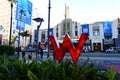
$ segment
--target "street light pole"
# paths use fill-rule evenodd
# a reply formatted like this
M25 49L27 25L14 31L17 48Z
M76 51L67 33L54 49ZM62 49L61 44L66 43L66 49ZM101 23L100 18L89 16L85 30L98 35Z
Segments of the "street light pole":
M11 44L11 40L12 28L12 19L13 9L13 5L11 1L11 17L10 24L10 28L9 41L9 47Z
M48 59L50 55L49 54L50 47L49 42L49 35L50 23L50 11L51 5L51 1L49 0L48 13L48 52L47 57Z
M20 10L20 23L18 36L18 52L17 53L19 57L20 47L20 36L21 28L21 24L22 18L23 10Z
M37 34L36 46L36 64L38 61L38 53L39 49L38 45L39 35L39 29L41 25L42 22L44 21L43 18L34 18L33 20L37 22L41 22L40 23L37 27L37 32L36 36Z

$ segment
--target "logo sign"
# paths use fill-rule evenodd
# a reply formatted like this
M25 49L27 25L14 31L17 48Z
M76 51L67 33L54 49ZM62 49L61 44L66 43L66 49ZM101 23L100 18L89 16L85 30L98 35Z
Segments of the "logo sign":
M105 22L103 22L103 24L104 36L112 36L112 23L109 21Z
M82 33L85 34L89 34L89 25L88 24L84 24L83 26L82 24Z
M50 28L49 30L49 34L50 36L53 35L53 28Z
M78 60L81 53L83 47L87 39L88 35L89 34L82 34L80 38L79 39L77 47L74 47L73 43L72 45L72 42L67 34L66 34L64 38L63 42L60 47L56 42L57 42L54 37L55 36L49 36L53 49L56 57L58 61L59 64L62 60L64 56L66 51L68 50L70 54L70 56L71 56L74 63L75 64L76 64Z

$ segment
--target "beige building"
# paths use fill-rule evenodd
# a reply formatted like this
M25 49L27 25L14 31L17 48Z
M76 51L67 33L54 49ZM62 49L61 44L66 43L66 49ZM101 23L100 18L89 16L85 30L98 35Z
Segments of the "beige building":
M112 47L120 47L120 20L118 19L116 19L112 21L108 21L109 22L111 22L111 27L110 25L111 30L110 34L112 35L108 35L108 32L106 37L106 34L105 36L104 29L104 25L103 23L107 21L105 21L99 22L95 22L87 25L89 25L89 36L83 49L87 49L88 51L92 51L97 52L104 51L109 48ZM79 38L82 33L82 25L83 25L85 24L81 24L77 22L72 21L72 19L67 19L67 29L65 25L66 21L64 20L63 20L53 28L53 34L57 39L60 44L61 44L66 33L69 34L70 37L72 41L75 46L77 45L77 42ZM47 37L47 29L45 30L41 30L41 34L40 36L44 38L44 40L43 38L42 42L45 42L45 36ZM44 37L43 36L44 34Z
M11 9L10 4L8 1L9 0L0 0L0 25L4 27L4 31L2 35L1 33L2 37L2 39L6 41L4 42L8 42L9 38L10 28L10 19L11 15L10 17L11 13Z
M3 30L0 29L0 41L1 39L0 43L3 44L8 44L9 39L10 27L11 12L10 2L7 0L0 0L0 26L3 26ZM17 23L16 18L16 7L17 3L15 4L13 4L13 12L12 16L13 14L12 19L12 33L11 31L12 36L18 36L18 34L19 30L17 29L16 28ZM38 23L34 22L36 21L31 20L31 25L25 24L25 32L27 30L32 35L32 39L31 39L33 43L34 34L34 31L37 27ZM39 13L37 8L34 6L36 4L32 4L32 14L31 12L32 16L32 20L34 18L36 18L40 16L40 13ZM26 45L29 44L30 40L29 36L28 38L27 36ZM24 42L21 42L20 46L24 45L26 44L21 44ZM20 40L21 38L22 40L19 41L23 41L23 39L21 36ZM18 40L17 38L16 42Z

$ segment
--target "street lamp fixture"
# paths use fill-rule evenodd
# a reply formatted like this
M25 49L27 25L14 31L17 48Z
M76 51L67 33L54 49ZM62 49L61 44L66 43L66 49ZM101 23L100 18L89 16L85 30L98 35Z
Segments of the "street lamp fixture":
M38 61L37 62L38 59L38 53L39 49L38 46L38 42L39 38L38 40L39 36L39 29L41 25L42 22L44 21L43 18L37 17L39 18L34 18L33 20L40 23L41 24L37 25L37 32L36 36L37 34L36 46L36 64Z

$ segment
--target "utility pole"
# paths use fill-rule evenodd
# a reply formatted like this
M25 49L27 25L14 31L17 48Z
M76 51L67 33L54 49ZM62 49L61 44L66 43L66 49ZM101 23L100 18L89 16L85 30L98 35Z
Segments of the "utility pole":
M11 44L11 40L12 28L12 20L13 8L13 4L11 0L11 16L10 20L11 18L10 23L10 28L9 41L9 47Z
M47 57L48 59L50 55L49 54L50 49L49 40L49 35L50 23L50 11L51 5L51 1L49 0L48 13L48 52Z
M67 34L67 7L65 3L65 34Z

